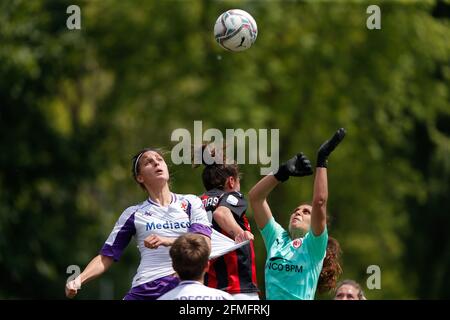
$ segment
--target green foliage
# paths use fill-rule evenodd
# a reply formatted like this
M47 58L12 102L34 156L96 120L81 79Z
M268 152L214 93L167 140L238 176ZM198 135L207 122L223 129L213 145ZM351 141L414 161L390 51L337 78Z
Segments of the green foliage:
M365 287L368 265L379 265L382 273L382 290L365 290L369 299L450 298L450 241L446 227L449 223L450 131L449 84L450 32L447 3L430 1L381 2L382 30L367 30L366 25L368 2L234 1L81 1L82 30L66 29L66 9L73 1L39 0L32 1L8 0L0 5L0 280L0 298L62 298L67 266L74 264L84 267L99 250L122 210L146 197L131 178L131 156L144 146L163 146L169 151L175 143L169 140L173 129L186 128L192 132L194 120L203 120L203 129L252 128L280 128L280 160L285 160L298 151L303 151L314 161L317 147L339 127L347 128L348 137L329 161L329 213L332 218L330 234L339 240L343 251L343 278L354 278ZM259 35L254 47L242 53L227 53L214 42L212 29L218 14L232 7L241 8L252 13L258 23ZM121 298L128 289L139 259L133 243L122 258L102 279L85 285L78 298ZM291 179L276 189L269 200L279 223L287 225L289 213L299 202L311 201L313 178ZM171 167L172 190L179 193L202 194L201 171L184 164ZM265 246L254 224L259 286L264 289ZM242 191L247 192L259 178L259 165L243 165Z

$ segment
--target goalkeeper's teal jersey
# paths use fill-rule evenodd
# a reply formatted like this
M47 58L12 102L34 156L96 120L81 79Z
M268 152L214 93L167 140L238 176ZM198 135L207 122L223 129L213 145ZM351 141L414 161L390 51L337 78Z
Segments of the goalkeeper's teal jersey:
M291 240L288 232L281 227L272 217L261 231L267 250L267 258L265 268L266 299L271 300L313 300L314 298L319 277L322 269L323 259L325 258L328 239L328 235L326 227L321 236L316 236L310 231L302 238Z

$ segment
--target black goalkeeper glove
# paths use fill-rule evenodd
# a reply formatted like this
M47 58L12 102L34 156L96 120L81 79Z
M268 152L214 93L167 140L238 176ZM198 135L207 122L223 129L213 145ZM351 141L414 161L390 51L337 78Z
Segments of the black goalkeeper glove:
M302 176L312 175L313 172L310 161L303 153L300 153L290 159L285 163L280 166L277 172L274 176L277 180L283 182L287 180L291 176L301 177Z
M341 128L337 130L337 131L333 136L333 137L322 144L318 151L317 162L316 167L322 167L327 168L328 157L334 149L338 146L340 142L344 139L346 132L344 128Z

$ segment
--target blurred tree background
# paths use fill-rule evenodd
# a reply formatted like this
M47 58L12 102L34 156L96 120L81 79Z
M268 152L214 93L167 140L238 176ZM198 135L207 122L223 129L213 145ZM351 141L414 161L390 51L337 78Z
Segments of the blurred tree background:
M450 187L450 80L450 1L220 1L195 0L139 1L100 0L82 1L37 0L4 0L0 8L0 299L63 299L68 265L78 265L82 268L97 254L121 212L130 205L142 201L145 195L131 178L131 156L144 146L160 146L170 150L176 143L169 141L173 130L185 127L192 132L194 120L203 120L203 128L280 129L280 160L285 160L298 151L304 151L314 162L316 149L339 127L347 128L348 137L329 161L329 212L331 216L330 234L340 241L343 252L343 279L351 278L361 282L369 299L450 298ZM212 32L216 19L223 10L241 8L251 13L257 21L259 32L254 48L241 53L226 52L215 43ZM128 290L140 259L132 242L122 259L100 278L84 286L77 299L121 299ZM290 212L299 202L311 200L313 177L290 180L276 189L269 200L275 215L286 226ZM202 194L201 169L193 169L188 165L171 165L172 190L179 193ZM265 248L257 228L253 225L258 263L257 269L260 288L264 289ZM242 190L245 194L260 177L260 165L244 165ZM368 4L378 4L381 9L381 30L366 29ZM66 9L72 3L81 7L81 30L68 30ZM381 267L381 290L367 290L367 268L370 264Z

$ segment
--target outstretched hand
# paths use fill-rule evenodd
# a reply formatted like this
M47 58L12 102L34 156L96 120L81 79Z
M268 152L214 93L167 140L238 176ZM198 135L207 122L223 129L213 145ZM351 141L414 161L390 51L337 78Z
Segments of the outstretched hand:
M328 157L331 153L340 143L344 138L346 134L346 130L343 128L339 128L336 132L331 139L328 140L323 143L320 147L318 151L317 163L317 167L322 167L326 168L327 166L327 161Z
M310 161L303 153L300 153L290 159L285 163L280 166L278 172L274 175L276 179L282 182L286 181L290 176L294 176L298 177L312 175L313 172Z

